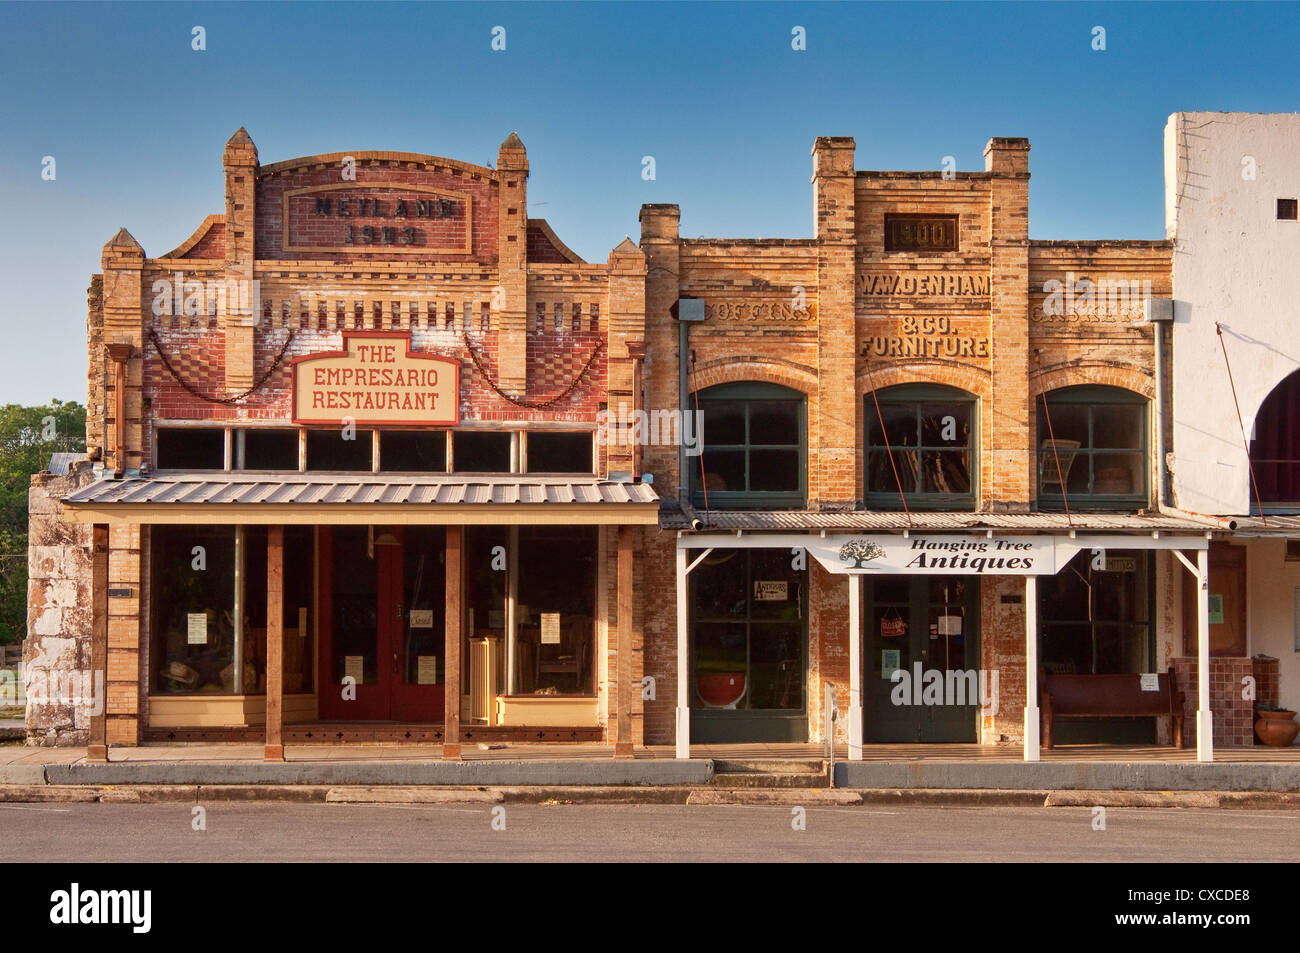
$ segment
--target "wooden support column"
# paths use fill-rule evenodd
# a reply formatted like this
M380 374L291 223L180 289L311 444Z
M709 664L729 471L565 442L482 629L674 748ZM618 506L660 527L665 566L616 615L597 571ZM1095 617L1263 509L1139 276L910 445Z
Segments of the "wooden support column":
M106 679L107 663L109 533L108 524L94 524L92 532L92 600L91 683L94 695L90 720L87 753L87 761L106 762L108 757L106 722Z
M267 547L267 631L266 670L266 715L264 761L284 761L283 733L284 633L283 595L284 589L284 527L280 525L268 526Z
M447 526L445 538L445 707L443 759L461 759L461 746L459 736L461 713L461 650L463 610L463 545L464 529L460 526Z
M633 758L632 723L633 690L632 685L633 597L633 526L621 524L618 528L617 557L617 678L615 758Z

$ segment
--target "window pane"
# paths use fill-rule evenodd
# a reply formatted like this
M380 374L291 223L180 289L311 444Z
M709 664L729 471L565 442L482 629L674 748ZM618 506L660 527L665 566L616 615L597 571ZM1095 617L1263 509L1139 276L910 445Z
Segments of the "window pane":
M754 450L750 452L750 481L749 490L754 491L799 491L799 450Z
M377 684L379 680L378 665L377 561L370 555L367 528L363 526L339 526L332 529L332 642L331 677L334 685L341 685L346 675L355 674L355 665L349 665L349 659L361 659L362 676L358 684Z
M186 526L157 526L151 528L151 618L153 674L157 691L170 693L230 691L223 683L223 669L228 673L233 659L234 527ZM194 569L192 551L195 546L203 546L207 565L201 570Z
M595 528L545 527L520 527L519 538L515 656L516 692L523 694L589 694L594 692L594 629L597 538Z
M1080 448L1089 446L1088 419L1089 408L1085 405L1062 403L1049 400L1050 420L1050 429L1040 401L1038 406L1040 422L1040 443L1046 445L1052 435L1060 442L1075 441Z
M934 447L950 446L957 447L970 446L970 404L956 403L926 402L920 405L921 419L921 440L923 446Z
M456 472L511 473L511 434L507 432L487 431L456 431L453 435L453 464Z
M869 492L897 493L900 481L905 494L915 492L917 485L917 468L916 451L894 449L894 465L897 469L897 480L893 469L890 464L889 455L883 450L873 450L868 455L868 478L867 487Z
M224 466L224 430L217 428L159 428L155 434L155 456L157 469L206 470L222 470Z
M243 447L243 470L287 470L296 471L298 467L298 432L293 430L274 430L249 429L242 431Z
M923 470L922 491L928 493L963 495L971 492L969 453L964 451L945 451L937 452L929 451L922 454Z
M746 625L742 622L729 623L699 622L694 625L694 649L693 658L695 689L698 700L705 707L742 707L747 690L747 654Z
M695 618L702 619L745 618L747 607L747 570L744 550L714 550L691 574L694 590L693 601Z
M750 425L749 440L750 444L765 445L799 445L799 415L800 403L793 401L756 401L750 404Z
M385 471L446 472L446 436L444 431L385 431L380 434L380 447L381 469Z
M874 401L868 396L864 412L867 422L868 442L873 447L883 447L886 443L880 427L880 418L883 417L891 447L912 446L917 444L916 404L912 403L903 404L888 402L881 402L878 415Z
M747 489L745 481L745 452L741 450L731 450L723 451L706 449L702 455L704 472L704 488L706 492L743 491Z
M797 623L753 623L750 629L750 683L746 707L752 709L802 709L802 655L803 647L802 626Z
M1139 449L1143 446L1142 421L1143 415L1141 407L1132 405L1097 405L1094 409L1093 446L1097 448L1110 449Z
M368 472L372 470L372 430L358 430L353 434L345 430L308 430L307 447L307 466L309 470L331 471ZM350 435L352 439L345 439Z
M1094 473L1093 493L1103 495L1131 495L1142 491L1142 456L1138 454L1096 454L1093 459Z
M535 431L529 433L527 439L527 460L529 473L579 473L588 474L592 472L592 435L586 432L576 433L552 433Z
M737 401L707 400L700 403L700 408L703 421L703 434L707 445L742 445L745 441L744 404Z

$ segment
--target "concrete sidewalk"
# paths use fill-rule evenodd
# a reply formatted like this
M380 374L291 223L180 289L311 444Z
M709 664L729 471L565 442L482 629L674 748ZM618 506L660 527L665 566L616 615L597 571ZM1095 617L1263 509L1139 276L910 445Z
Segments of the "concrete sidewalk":
M1245 792L1300 793L1300 759L1252 749L1226 749L1219 761L1203 764L1187 758L1185 752L1157 760L1146 750L1108 749L1053 750L1042 762L1026 763L1009 749L945 749L904 746L872 750L870 760L847 762L838 751L831 784L817 745L776 752L753 746L700 746L697 757L679 761L665 748L638 749L634 759L615 760L609 746L549 744L467 747L460 761L442 761L440 745L289 745L284 762L263 762L261 744L179 744L111 748L109 763L87 763L84 748L0 745L0 785L39 786L289 786L329 788L401 787L668 788L815 789L1030 793L1036 798L1063 791Z

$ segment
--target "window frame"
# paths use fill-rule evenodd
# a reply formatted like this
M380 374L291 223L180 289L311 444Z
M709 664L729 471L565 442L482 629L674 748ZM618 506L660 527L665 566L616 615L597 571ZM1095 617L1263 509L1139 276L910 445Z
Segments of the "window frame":
M1062 512L1067 499L1071 509L1086 511L1123 511L1148 508L1151 504L1151 401L1142 395L1122 388L1104 385L1085 384L1057 388L1035 397L1036 439L1034 444L1035 508L1044 512ZM1087 410L1088 442L1074 451L1075 457L1086 461L1089 468L1089 488L1096 483L1095 456L1141 453L1141 487L1130 494L1101 494L1093 492L1044 493L1043 475L1047 466L1054 466L1050 452L1043 450L1043 443L1050 438L1043 404L1044 398L1052 410L1061 405L1083 407ZM1099 406L1132 406L1140 410L1139 432L1142 436L1139 448L1099 448L1095 446L1095 412ZM1064 476L1068 485L1069 473Z
M862 487L864 504L868 509L901 510L902 504L896 487L887 490L870 490L870 454L876 451L885 452L884 446L875 446L870 441L870 428L876 414L875 399L880 401L882 414L887 404L914 405L918 442L922 434L921 409L925 403L960 403L969 405L970 435L966 450L970 455L969 469L970 489L966 494L931 493L920 490L903 491L908 509L947 511L974 510L979 499L980 441L979 401L977 396L955 387L935 384L901 384L879 389L875 394L869 390L863 394L862 459L863 480ZM905 448L918 453L917 480L923 480L923 473L919 455L925 452L960 452L962 448L923 445ZM896 453L899 448L891 445L891 450Z
M705 488L701 484L701 461L708 450L745 451L745 485L750 483L750 453L754 450L798 450L798 489L787 491L710 490L707 494L709 509L801 509L807 506L808 473L807 394L792 388L760 381L742 381L715 385L698 390L692 394L692 401L697 402L703 419L703 441L700 457L688 458L690 497L694 506L703 507L705 503ZM797 406L798 430L798 444L755 444L750 442L750 422L754 405L764 402L794 402ZM744 406L745 438L742 444L708 445L707 405L709 403L738 402Z

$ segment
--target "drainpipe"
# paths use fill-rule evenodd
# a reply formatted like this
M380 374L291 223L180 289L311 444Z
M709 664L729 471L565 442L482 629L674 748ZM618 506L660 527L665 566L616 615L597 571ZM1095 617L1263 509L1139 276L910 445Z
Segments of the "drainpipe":
M1166 501L1166 473L1165 424L1166 412L1163 351L1164 329L1163 323L1157 320L1152 322L1154 326L1154 355L1156 402L1156 422L1155 445L1157 467L1156 474L1156 505L1158 510L1164 506Z
M679 477L677 491L679 502L684 504L690 502L689 489L689 481L687 475L687 450L685 437L688 419L694 424L694 418L688 413L688 392L687 359L689 343L689 323L678 318L679 335L678 348L679 406L680 421L679 458ZM693 435L698 440L698 434Z

